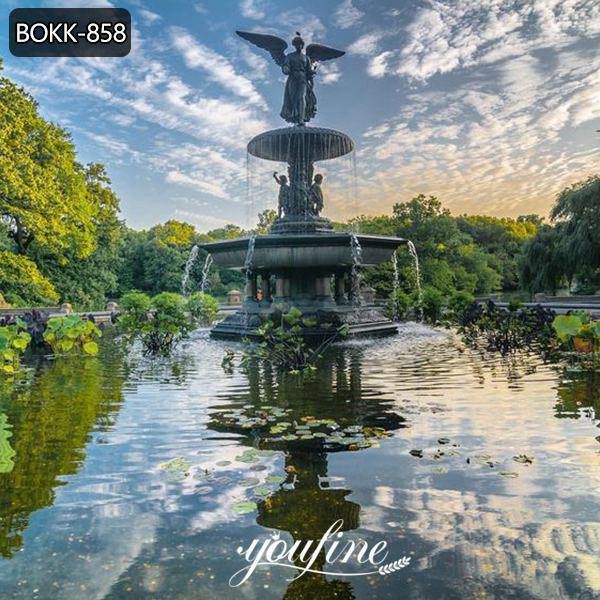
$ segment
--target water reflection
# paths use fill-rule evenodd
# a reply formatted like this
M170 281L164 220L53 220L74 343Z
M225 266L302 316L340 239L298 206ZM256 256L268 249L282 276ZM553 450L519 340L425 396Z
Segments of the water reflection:
M257 523L264 527L289 533L295 542L319 541L336 520L343 520L342 531L352 531L360 526L360 505L347 499L351 489L336 487L335 479L329 477L328 456L331 452L356 451L377 445L395 430L404 426L406 419L396 411L390 399L380 398L363 390L361 380L362 348L341 349L337 347L325 355L316 373L303 377L289 375L277 376L267 362L253 361L246 370L249 382L248 394L237 402L237 410L229 404L212 413L209 428L241 434L244 444L259 448L274 448L285 453L281 487L258 503ZM354 598L351 582L325 578L322 574L308 573L290 583L284 598ZM312 568L325 571L325 552L321 551ZM295 565L304 566L298 559Z
M5 559L0 562L0 588L6 598L31 598L37 588L43 598L290 598L545 598L594 598L600 591L600 527L597 516L600 504L599 388L595 379L542 364L535 356L497 357L470 351L446 334L416 327L393 340L346 344L329 351L314 378L278 377L266 363L254 363L248 370L220 368L226 345L198 335L169 360L149 363L134 353L125 359L111 342L98 360L87 359L78 370L58 362L40 367L30 388L1 399L0 408L0 487L1 541ZM409 554L412 567L394 576L349 579L307 574L292 583L286 580L292 572L258 570L243 588L229 589L228 578L246 564L234 554L236 547L278 531L290 543L320 538L336 519L343 519L347 538L389 542L391 560ZM158 466L179 456L191 464L185 473L168 473ZM248 514L237 514L235 504L250 499L257 509ZM512 457L523 453L534 458L531 465L516 463ZM423 459L409 455L410 449L422 450Z
M93 431L104 432L114 425L116 414L121 404L123 377L118 370L114 370L110 378L106 378L107 358L85 358L53 361L42 366L30 386L15 389L5 388L0 391L0 411L3 417L5 437L4 466L0 475L0 554L7 559L23 547L23 533L29 526L30 515L39 509L51 506L55 500L56 488L65 484L65 477L76 473L85 459L85 447Z

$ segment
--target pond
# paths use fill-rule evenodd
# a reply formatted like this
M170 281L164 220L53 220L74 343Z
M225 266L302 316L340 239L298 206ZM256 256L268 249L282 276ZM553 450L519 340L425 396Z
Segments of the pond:
M312 379L278 378L262 363L239 368L239 356L222 366L225 349L241 350L239 345L213 341L200 329L168 359L150 360L106 338L98 357L40 362L30 385L0 396L0 587L2 598L291 598L597 598L600 593L600 428L600 381L544 363L531 354L502 357L468 349L450 332L407 323L396 338L344 343L329 350ZM247 564L235 551L277 531L285 541L318 539L336 519L343 519L345 535L371 543L386 540L390 559L410 557L410 566L388 576L342 577L310 573L292 582L289 569L260 567L242 587L230 588L230 577Z

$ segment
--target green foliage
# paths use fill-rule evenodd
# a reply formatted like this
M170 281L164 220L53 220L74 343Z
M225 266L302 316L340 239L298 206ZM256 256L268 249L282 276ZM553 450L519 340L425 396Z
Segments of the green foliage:
M187 302L187 308L195 322L205 326L213 323L217 315L219 307L217 300L209 294L201 292L196 292L188 297Z
M26 254L34 239L41 246L58 255L68 249L74 251L79 259L89 256L95 247L94 234L97 211L86 192L85 174L76 160L75 150L68 133L59 127L46 121L39 115L36 103L29 94L6 78L0 78L0 145L2 152L0 159L0 216L4 222L9 224L9 231L20 254Z
M455 322L462 322L465 315L469 308L472 306L475 299L473 295L465 290L454 292L448 299L447 305L449 310L451 311L451 316Z
M540 351L547 355L551 354L558 348L551 325L556 315L553 311L540 307L505 310L498 307L491 301L484 305L475 303L465 311L459 331L464 334L465 341L474 346L479 346L482 342L486 349L500 352L506 354L523 349Z
M444 296L438 289L432 286L427 286L423 288L422 295L421 310L424 320L433 324L437 323L441 318L444 306Z
M31 340L31 336L25 331L26 325L22 320L18 319L16 323L12 325L0 326L0 376L7 376L11 377L19 372L21 356L25 351Z
M87 195L96 212L94 238L95 250L84 260L80 260L75 249L71 247L67 248L58 257L34 241L31 246L29 253L45 276L52 281L60 296L71 303L79 310L100 310L104 308L107 297L117 296L117 272L120 262L119 249L124 231L124 227L118 220L119 200L109 186L110 181L102 165L90 164L84 168Z
M58 295L52 284L41 274L35 263L25 256L14 254L8 251L0 251L0 291L8 303L19 306L55 304L58 300Z
M325 349L336 340L347 335L347 326L335 327L330 324L319 324L320 328L329 329L330 333L324 336L317 345L310 345L305 336L306 332L318 326L316 319L304 317L301 311L293 306L287 313L275 313L261 325L258 330L260 341L257 345L252 345L248 342L249 347L243 358L243 364L248 366L252 360L257 358L268 362L279 370L293 374L309 373L315 370L315 365Z
M137 318L141 318L142 316L146 316L151 306L151 299L146 293L135 291L131 291L124 295L119 302L123 315L131 315Z
M558 196L551 214L552 219L560 222L563 226L561 230L562 243L565 249L565 253L577 264L586 264L593 268L600 268L600 240L598 234L600 230L600 175L594 175L563 190Z
M592 321L589 314L583 311L574 311L569 315L559 315L553 321L552 326L559 340L568 348L584 353L596 353L600 351L600 321Z
M121 313L119 317L118 324L129 340L140 339L146 353L154 355L161 354L168 354L181 339L186 336L193 327L192 321L186 313L186 302L181 295L170 292L162 292L151 299L145 294L138 292L131 292L121 298Z
M414 304L410 295L406 293L401 289L398 289L392 293L386 306L386 314L390 319L401 320L408 316L410 309Z
M98 327L90 320L86 320L77 315L71 315L63 317L53 317L49 319L46 325L46 330L43 335L44 341L51 347L53 354L58 356L62 355L81 354L95 356L98 352L99 348L95 338L99 338L102 334Z
M568 263L568 258L565 254L561 239L561 234L558 228L553 228L549 226L544 226L538 230L537 235L526 243L520 263L520 279L522 287L533 293L540 292L548 292L555 294L557 290L565 280L565 267Z

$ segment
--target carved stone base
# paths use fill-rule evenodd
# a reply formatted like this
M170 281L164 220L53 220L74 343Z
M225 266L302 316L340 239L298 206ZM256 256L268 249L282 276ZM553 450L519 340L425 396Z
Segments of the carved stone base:
M306 233L310 234L329 233L333 232L333 227L329 219L323 217L312 215L292 215L279 218L275 220L270 229L271 233L281 234L292 233Z
M309 340L319 340L330 335L332 330L345 324L349 326L349 336L353 337L368 336L382 336L393 335L397 333L397 325L386 318L377 308L369 307L338 306L330 308L318 309L313 312L303 311L304 316L316 318L318 326L304 330L304 337ZM212 329L211 336L218 339L227 339L240 340L244 338L258 338L257 330L261 323L271 315L274 309L260 310L254 312L249 312L241 310L227 317ZM330 324L334 327L323 328L322 324Z

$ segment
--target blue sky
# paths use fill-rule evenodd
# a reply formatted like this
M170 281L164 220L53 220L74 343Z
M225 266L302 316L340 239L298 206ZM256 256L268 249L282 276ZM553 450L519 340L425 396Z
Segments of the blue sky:
M547 213L556 193L564 186L597 171L600 116L600 3L595 0L458 0L436 1L326 0L299 2L267 0L181 0L16 2L4 0L0 36L6 75L23 84L38 99L43 115L71 130L81 160L105 162L121 202L123 216L132 227L147 227L170 218L188 221L203 231L231 222L248 226L251 213L276 205L276 186L269 174L282 166L252 160L247 168L245 145L252 136L264 130L285 125L279 117L284 79L268 55L233 35L235 29L255 30L290 38L297 29L307 39L347 50L346 56L320 66L317 82L318 114L313 124L344 130L356 140L356 181L349 160L324 164L327 215L334 218L391 212L392 203L406 200L420 192L437 195L451 211L503 215ZM133 16L134 34L131 54L125 58L15 58L8 53L7 22L11 8L42 6L113 6L128 8Z

